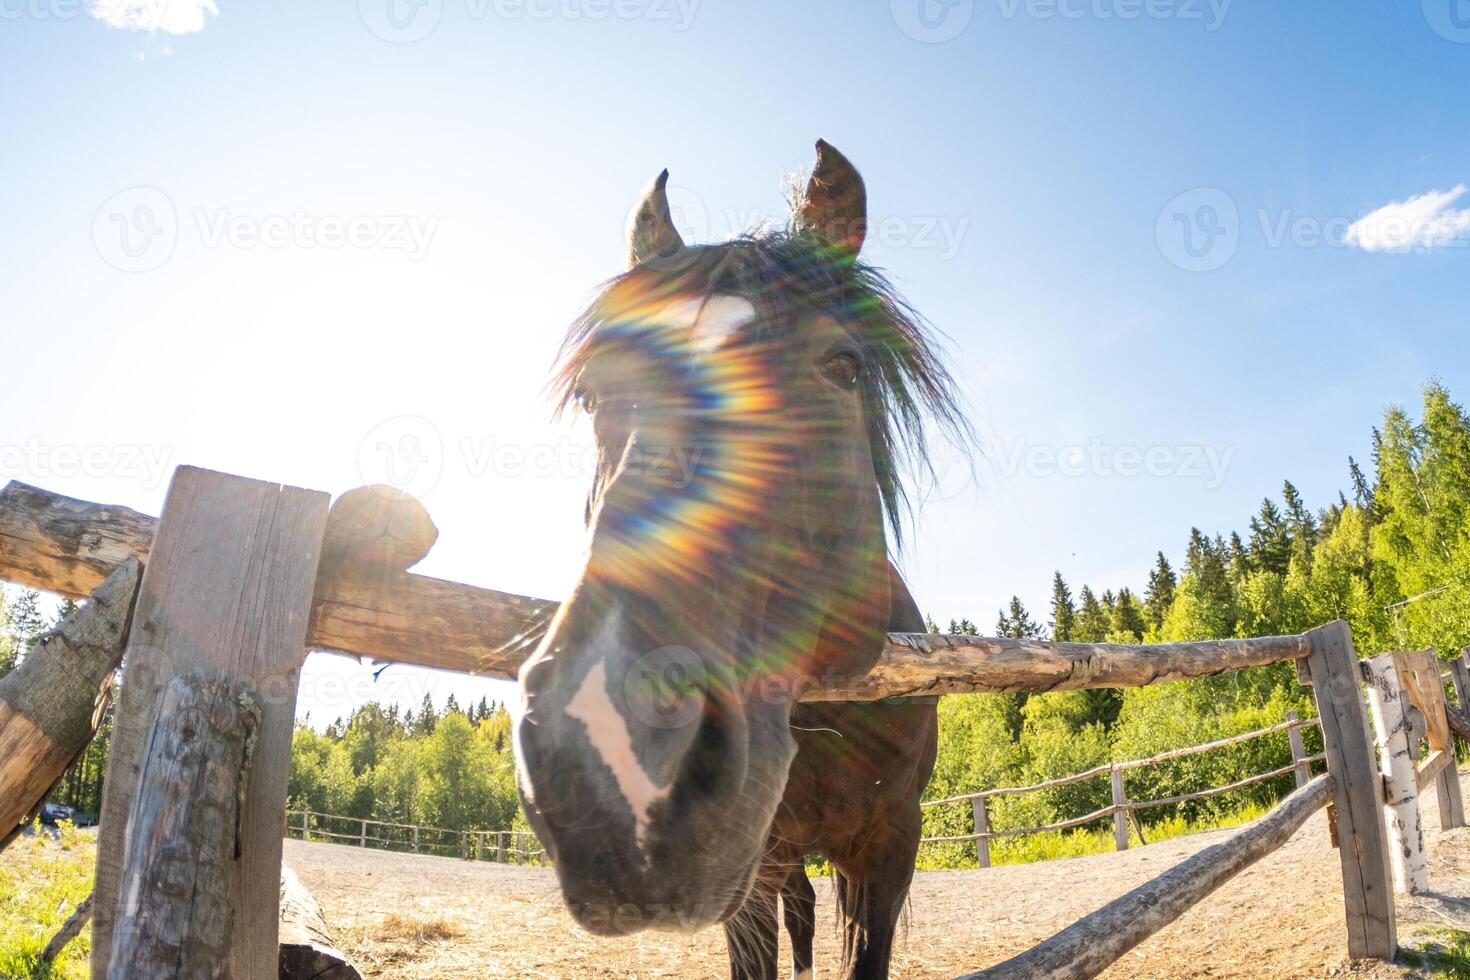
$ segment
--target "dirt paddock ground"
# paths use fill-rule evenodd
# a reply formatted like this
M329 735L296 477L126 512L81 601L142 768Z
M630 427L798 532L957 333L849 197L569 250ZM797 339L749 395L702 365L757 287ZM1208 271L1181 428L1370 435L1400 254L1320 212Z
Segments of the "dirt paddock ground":
M373 980L445 978L673 978L707 980L728 976L723 936L717 928L692 935L644 934L625 940L601 940L579 931L562 909L553 871L359 849L348 846L287 841L285 858L320 901L342 944ZM1103 976L1111 978L1212 978L1403 977L1403 968L1346 960L1339 859L1329 846L1325 815L1318 813L1280 850L1248 870L1128 955ZM1184 837L1124 852L975 871L921 872L914 881L909 927L899 941L892 974L897 978L949 978L995 963L1020 951L1229 833L1222 831ZM1430 853L1432 895L1398 899L1400 946L1413 947L1443 928L1470 929L1470 829L1440 833L1433 794L1425 794L1424 818ZM830 882L815 880L818 897L817 977L835 976L838 938Z

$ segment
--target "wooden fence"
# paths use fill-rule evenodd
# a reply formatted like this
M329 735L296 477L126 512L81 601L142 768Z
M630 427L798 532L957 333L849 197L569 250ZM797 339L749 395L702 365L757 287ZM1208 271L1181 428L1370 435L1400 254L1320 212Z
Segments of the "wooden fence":
M1284 722L1208 743L1169 751L1143 759L1115 762L1027 786L995 788L921 803L923 809L966 803L970 804L974 829L971 834L929 837L920 840L924 844L975 842L979 868L991 866L990 841L1001 837L1027 835L1076 828L1112 816L1116 850L1129 848L1129 818L1143 810L1213 797L1293 773L1298 789L1311 781L1311 764L1326 761L1326 752L1306 755L1302 730L1321 727L1318 718L1303 720L1292 710ZM1125 772L1198 754L1215 751L1281 732L1287 732L1292 764L1217 787L1155 800L1131 801L1126 796L1123 778ZM1112 804L1081 816L1039 826L992 829L988 801L997 798L1055 789L1106 776L1110 781ZM1139 829L1140 841L1146 843Z
M531 864L546 866L549 859L533 832L497 830L457 830L327 814L314 811L287 810L286 835L288 839L354 844L360 847L522 865ZM344 826L350 832L339 832Z
M0 684L0 796L30 813L96 724L118 662L124 664L99 832L92 947L93 977L230 975L249 980L277 977L282 848L290 741L301 661L308 648L510 678L556 604L410 574L438 534L419 503L386 487L349 491L328 510L328 495L181 466L173 476L161 519L12 484L0 492L0 578L90 601L60 625L56 645L97 654L65 696L48 687L51 639ZM1396 951L1394 885L1411 894L1427 881L1418 816L1419 787L1435 783L1452 815L1461 809L1442 723L1447 711L1438 673L1420 654L1391 653L1360 662L1346 623L1336 622L1293 636L1150 645L1086 644L923 634L891 634L877 666L865 677L815 677L803 700L868 700L898 696L1135 687L1293 660L1314 694L1328 771L1297 789L1269 813L1021 955L970 977L1092 977L1240 871L1274 851L1316 810L1329 806L1338 841L1349 955L1392 959ZM1376 747L1369 728L1365 683L1380 739ZM1139 807L1122 798L1108 812Z

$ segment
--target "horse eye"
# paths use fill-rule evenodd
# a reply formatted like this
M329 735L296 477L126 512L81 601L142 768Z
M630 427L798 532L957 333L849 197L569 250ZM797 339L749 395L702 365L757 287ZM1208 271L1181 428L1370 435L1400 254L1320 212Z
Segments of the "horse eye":
M573 391L573 398L580 409L588 414L593 414L596 408L597 402L595 395L586 387L580 386Z
M833 382L845 388L855 388L862 373L862 364L857 355L849 352L842 352L829 357L823 364L823 373Z

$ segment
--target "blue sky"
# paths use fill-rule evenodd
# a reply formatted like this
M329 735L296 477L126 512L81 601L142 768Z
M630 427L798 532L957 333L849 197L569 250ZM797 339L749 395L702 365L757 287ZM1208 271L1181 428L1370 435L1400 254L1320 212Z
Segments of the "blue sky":
M1470 253L1470 2L1454 0L1267 3L1217 0L940 0L751 2L724 0L374 0L323 3L0 0L0 296L6 424L0 432L0 476L158 512L170 467L185 462L337 492L376 478L405 446L423 463L407 477L443 531L423 572L555 599L577 571L588 437L584 426L553 424L541 388L558 339L595 284L620 268L623 223L642 186L665 166L686 238L722 238L753 220L784 217L783 177L810 164L815 137L830 139L864 170L875 227L866 254L945 335L986 454L974 471L947 464L902 560L922 608L940 620L967 615L988 629L1012 592L1042 614L1053 568L1077 586L1140 586L1157 548L1178 560L1190 525L1229 531L1290 477L1315 507L1332 500L1386 404L1410 404L1431 375L1470 398L1465 312ZM301 704L321 724L367 698L505 692L457 677L394 667L375 685L365 665L313 656Z

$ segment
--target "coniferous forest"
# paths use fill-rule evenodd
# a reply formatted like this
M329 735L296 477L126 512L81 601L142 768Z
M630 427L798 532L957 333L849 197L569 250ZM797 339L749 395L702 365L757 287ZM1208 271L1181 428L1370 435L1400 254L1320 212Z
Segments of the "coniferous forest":
M1030 611L1015 597L998 613L994 634L1090 642L1149 642L1295 633L1340 617L1350 623L1360 653L1433 647L1446 657L1470 643L1470 418L1440 384L1429 383L1416 413L1392 407L1372 433L1372 459L1344 459L1343 490L1328 502L1306 501L1289 480L1235 528L1162 529L1157 561L1131 582L1070 583L1060 570L1052 579L1050 608ZM1288 709L1311 715L1310 694L1296 684L1290 664L1207 679L1122 691L948 697L940 703L940 754L927 798L1024 784L1256 729L1280 721ZM289 794L291 808L452 829L524 829L515 799L509 716L502 705L447 703L441 710L427 700L416 712L369 703L320 732L302 724L295 733ZM1224 784L1289 762L1284 734L1128 773L1129 799L1158 798ZM1034 826L1085 814L1110 802L1106 778L992 802L992 827ZM1151 836L1250 816L1291 787L1288 777L1143 817L1141 831ZM35 593L11 591L0 605L0 675L12 668L45 625ZM108 733L107 726L67 773L52 799L92 814L99 809ZM1071 833L998 841L996 861L1096 850L1110 830L1100 824ZM970 833L967 805L927 810L925 835ZM937 845L920 854L926 865L962 865L975 858L970 845ZM945 632L987 633L987 623L966 618L942 623Z

